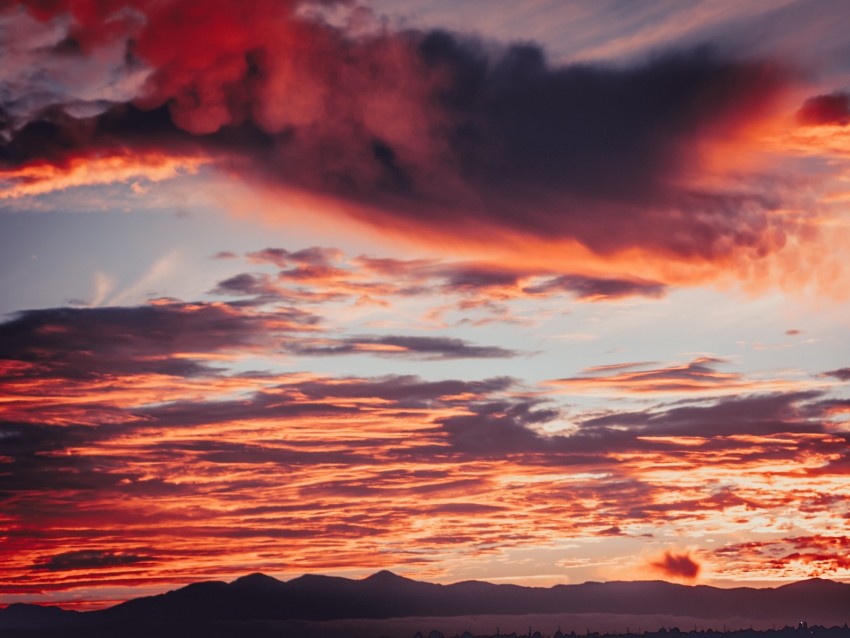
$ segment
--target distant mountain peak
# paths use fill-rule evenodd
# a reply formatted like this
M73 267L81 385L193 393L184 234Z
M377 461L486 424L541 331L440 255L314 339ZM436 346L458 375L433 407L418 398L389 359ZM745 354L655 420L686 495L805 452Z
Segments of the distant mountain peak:
M388 582L409 581L410 579L400 576L389 570L380 570L362 580L369 582Z
M278 585L282 582L275 578L259 572L255 572L238 578L231 583L235 585L249 585L253 586L272 585Z
M804 590L821 589L834 588L838 589L843 588L845 584L834 580L817 577L814 577L809 579L795 582L783 585L777 589L793 589Z

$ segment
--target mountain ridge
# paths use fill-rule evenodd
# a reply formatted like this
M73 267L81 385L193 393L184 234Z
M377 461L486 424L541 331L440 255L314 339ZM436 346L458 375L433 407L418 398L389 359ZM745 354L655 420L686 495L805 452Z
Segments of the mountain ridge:
M660 614L715 619L732 618L775 619L781 623L782 618L850 620L850 584L824 579L811 579L767 589L744 587L725 589L704 585L684 585L662 581L616 581L534 587L474 581L440 584L418 581L384 570L359 580L309 573L285 582L257 571L230 581L201 581L156 595L136 598L99 611L73 612L61 608L14 604L0 611L0 629L42 627L117 625L148 622L171 623L267 621L318 621L510 614L600 614L641 615Z

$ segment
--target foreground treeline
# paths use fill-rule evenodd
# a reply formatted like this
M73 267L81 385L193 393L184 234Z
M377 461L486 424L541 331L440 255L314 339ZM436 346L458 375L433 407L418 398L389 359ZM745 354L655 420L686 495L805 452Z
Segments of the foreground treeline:
M321 623L317 624L249 622L227 623L185 623L163 624L150 622L131 625L116 625L82 628L62 629L0 630L0 638L687 638L850 638L850 629L847 625L831 627L800 625L766 630L743 629L739 630L705 629L682 630L676 627L647 631L620 633L604 633L587 631L545 632L529 628L527 632L500 632L495 626L492 634L473 634L469 632L410 632L367 624L358 627Z
M788 626L778 629L757 630L753 629L728 630L724 629L696 629L684 631L677 627L663 628L656 631L647 631L636 633L607 633L589 632L578 634L574 631L565 634L559 629L553 634L547 634L529 629L528 634L518 634L514 632L507 634L497 632L489 635L483 634L475 635L469 632L448 636L438 631L432 631L428 634L417 632L413 638L674 638L688 636L704 638L724 637L745 638L850 638L850 629L847 625L827 627L817 625L809 626L805 621L794 627Z

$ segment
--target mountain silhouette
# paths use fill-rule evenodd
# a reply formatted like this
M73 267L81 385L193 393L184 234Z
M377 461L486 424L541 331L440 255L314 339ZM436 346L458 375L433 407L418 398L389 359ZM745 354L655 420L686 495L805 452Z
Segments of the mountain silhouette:
M250 574L228 583L220 581L199 582L158 595L134 599L104 610L89 612L71 612L52 607L13 604L0 612L0 630L48 630L85 627L136 627L156 622L159 627L206 623L228 623L252 621L331 621L345 619L374 619L509 614L582 614L665 615L707 619L742 618L769 620L805 619L839 623L850 619L850 585L822 579L812 579L775 588L743 588L723 589L707 586L685 586L662 581L588 583L545 588L466 581L448 585L433 584L410 579L384 570L361 580L309 574L284 582L263 574Z
M43 606L20 603L16 603L8 606L0 612L0 630L12 628L25 628L37 630L56 629L76 625L86 614L53 606Z

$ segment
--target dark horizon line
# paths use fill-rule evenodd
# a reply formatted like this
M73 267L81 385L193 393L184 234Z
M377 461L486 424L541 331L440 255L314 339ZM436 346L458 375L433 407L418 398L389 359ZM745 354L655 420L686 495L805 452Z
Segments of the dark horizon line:
M804 620L796 626L786 625L780 628L772 628L761 630L751 628L717 630L712 628L704 629L683 630L676 626L670 628L662 627L656 630L617 632L601 632L588 630L585 634L574 631L564 632L559 629L550 637L555 638L628 638L635 637L666 638L670 636L737 636L742 638L753 635L778 635L796 638L809 637L843 637L850 636L850 627L846 622L841 626L808 625ZM449 638L549 638L549 635L536 630L532 631L530 626L528 634L506 633L498 633L489 635L466 632L455 634ZM440 631L438 637L434 635L435 630L428 634L429 638L447 638ZM425 634L419 630L412 638L425 638Z
M0 606L0 612L13 608L53 608L77 614L91 614L107 611L136 600L154 598L178 591L207 584L221 584L230 585L251 580L259 580L274 581L281 584L294 582L304 579L324 579L331 581L366 582L379 579L392 579L414 583L447 587L466 584L483 584L498 587L504 586L521 588L528 590L549 590L560 588L623 584L651 584L660 583L676 587L710 589L724 591L740 589L753 590L776 590L805 583L826 582L850 586L850 582L816 576L772 586L758 587L744 584L725 587L696 582L681 582L659 578L655 579L615 580L597 581L591 580L580 583L557 583L548 586L522 585L514 583L495 583L487 580L471 579L442 583L414 579L386 569L382 569L361 578L306 572L286 580L271 576L263 572L251 572L231 580L209 579L192 581L152 594L147 594L127 599L94 609L83 610L67 609L59 603L49 603L13 602Z

